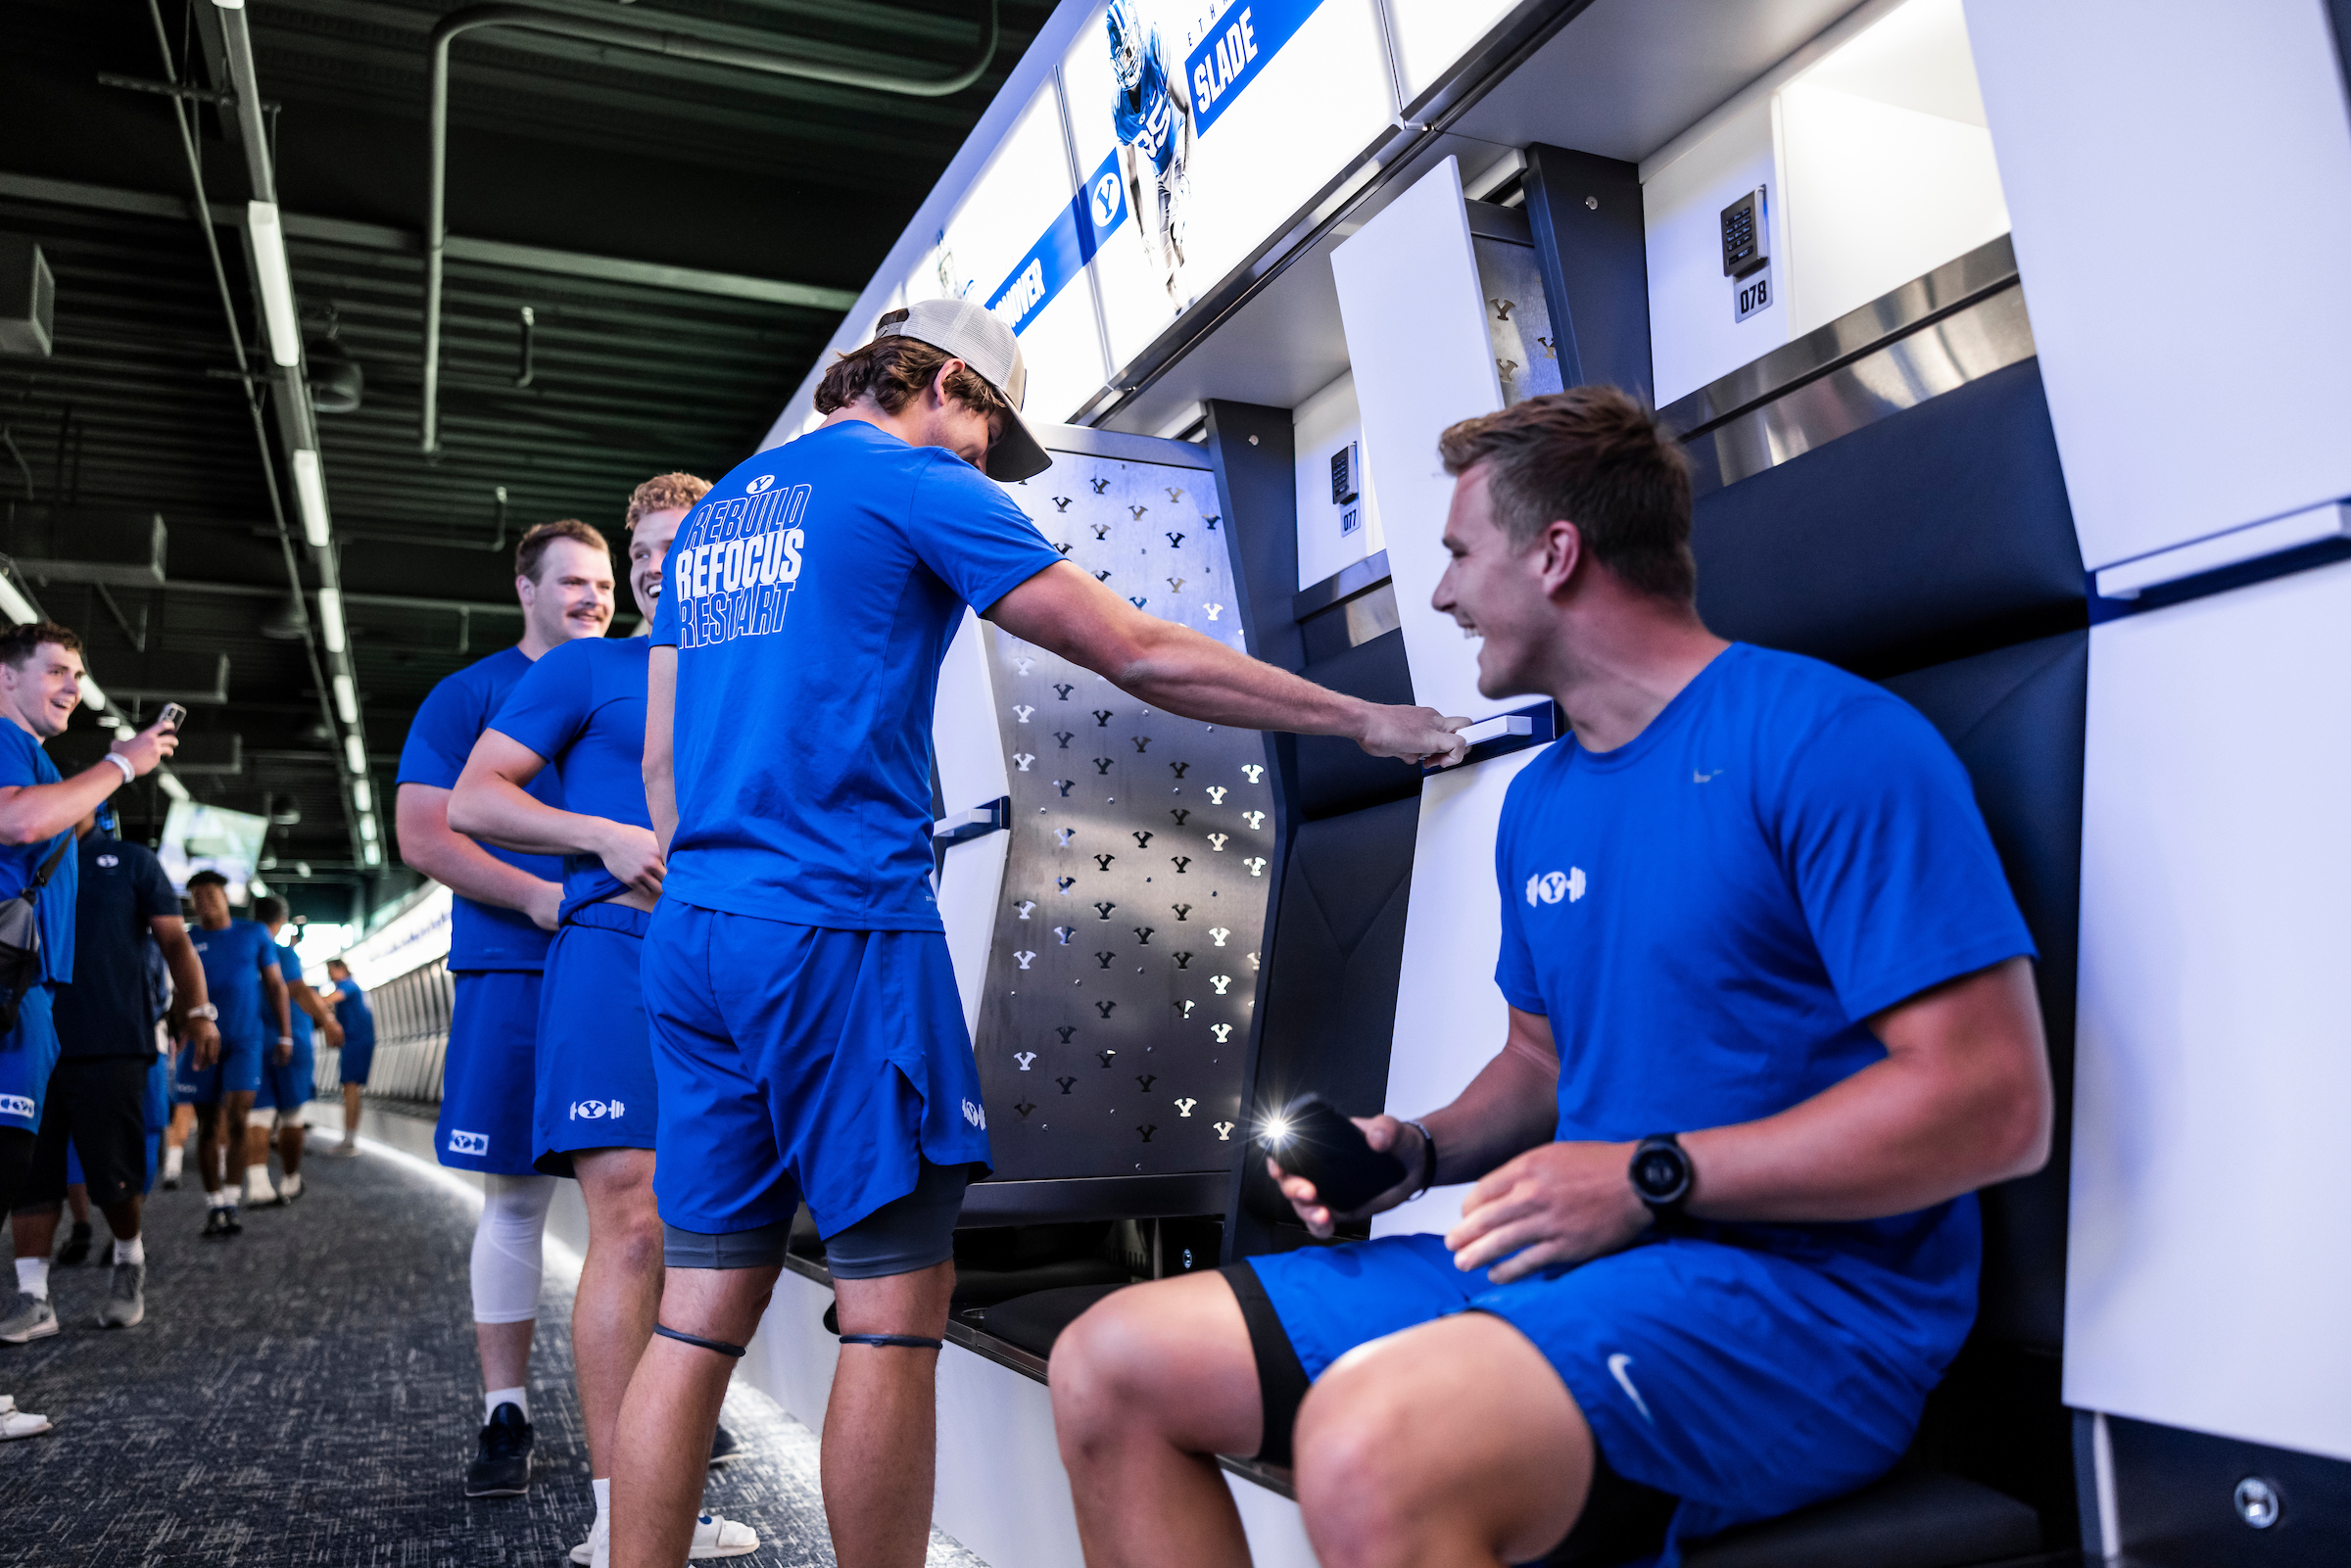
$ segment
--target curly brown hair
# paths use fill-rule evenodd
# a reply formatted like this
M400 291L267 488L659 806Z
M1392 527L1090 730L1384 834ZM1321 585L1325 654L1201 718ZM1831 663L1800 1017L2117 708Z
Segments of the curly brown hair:
M825 372L813 400L818 412L829 414L869 395L887 412L894 414L933 383L942 365L955 356L920 339L895 334L880 336L859 349L843 354ZM947 394L982 414L1011 413L1010 405L984 379L967 366L947 381ZM882 315L876 329L908 319L909 312L901 309Z
M632 494L626 509L624 529L631 532L644 517L655 511L672 510L689 511L712 488L709 482L684 472L672 472L656 476L638 486Z
M1529 399L1490 415L1460 421L1441 434L1438 447L1447 472L1457 477L1479 466L1487 475L1495 519L1514 546L1523 550L1555 520L1572 521L1593 557L1637 592L1687 604L1695 598L1696 564L1690 546L1692 495L1689 461L1680 442L1644 402L1614 386L1587 385Z

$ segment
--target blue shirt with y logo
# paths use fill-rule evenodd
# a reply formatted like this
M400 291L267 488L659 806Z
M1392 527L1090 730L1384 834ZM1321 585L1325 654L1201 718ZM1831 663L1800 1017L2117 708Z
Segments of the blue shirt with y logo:
M1001 487L949 451L910 446L869 422L850 419L812 432L738 466L695 508L672 542L650 643L678 649L672 759L680 821L668 864L663 897L722 912L835 928L940 930L931 884L931 724L938 666L968 605L984 612L1007 592L1061 559Z
M1505 917L1497 980L1511 1006L1547 1017L1559 1052L1558 1139L1616 1141L1749 1121L1787 1110L1887 1056L1865 1020L1940 983L2035 950L1960 763L1923 716L1890 692L1811 659L1736 643L1717 657L1628 744L1598 754L1565 739L1529 764L1509 788L1495 850ZM1865 1222L1702 1227L1718 1238L1798 1257L1840 1276L1857 1271L1911 1301L1908 1321L1922 1344L1955 1344L1973 1315L1980 1234L1972 1196L1911 1214Z

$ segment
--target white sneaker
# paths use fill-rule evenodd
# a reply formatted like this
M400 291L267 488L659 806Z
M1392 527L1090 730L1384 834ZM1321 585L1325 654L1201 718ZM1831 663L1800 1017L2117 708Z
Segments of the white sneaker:
M759 1545L759 1538L748 1526L716 1515L704 1509L698 1516L688 1554L690 1560L741 1556L755 1551Z
M600 1516L592 1525L588 1538L569 1551L568 1561L583 1568L608 1568L608 1532L606 1519Z
M278 1186L279 1199L283 1204L290 1205L302 1197L305 1190L304 1178L298 1173L283 1177Z
M13 1396L0 1396L0 1441L7 1441L38 1435L52 1430L52 1423L42 1414L18 1411Z

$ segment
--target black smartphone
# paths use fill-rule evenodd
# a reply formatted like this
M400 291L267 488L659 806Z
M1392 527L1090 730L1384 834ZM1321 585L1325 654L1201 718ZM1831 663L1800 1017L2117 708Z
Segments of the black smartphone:
M161 711L160 722L167 728L175 733L187 715L187 708L176 702L167 702Z
M1336 1212L1349 1212L1401 1182L1407 1174L1402 1160L1372 1148L1357 1123L1318 1095L1308 1093L1268 1118L1259 1138L1279 1166L1314 1183L1319 1202Z

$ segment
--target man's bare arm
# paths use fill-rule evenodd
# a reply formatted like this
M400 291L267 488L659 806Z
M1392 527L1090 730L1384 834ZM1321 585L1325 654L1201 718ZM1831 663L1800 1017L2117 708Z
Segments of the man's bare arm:
M218 1040L216 1025L209 1020L188 1018L189 1009L206 1005L208 996L203 968L180 916L167 915L150 917L150 927L161 949L173 979L174 992L169 1015L169 1031L173 1037L190 1042L196 1051L196 1069L210 1068L217 1058Z
M403 862L475 902L522 911L545 929L554 929L561 897L560 886L501 861L450 827L448 817L450 790L411 782L398 786L395 830Z
M450 822L456 830L517 851L546 854L594 854L616 879L648 898L658 898L665 869L648 829L549 806L527 794L527 786L548 763L537 752L504 735L489 730L478 738L450 800Z
M1417 1117L1437 1146L1438 1164L1429 1185L1443 1185L1477 1179L1521 1153L1549 1142L1557 1126L1558 1054L1548 1018L1511 1008L1505 1048L1486 1064L1453 1103ZM1335 1215L1316 1202L1312 1184L1301 1177L1276 1172L1276 1180L1312 1233L1329 1235L1337 1219L1357 1219L1396 1206L1421 1187L1426 1151L1419 1131L1391 1115L1356 1119L1373 1148L1393 1152L1407 1166L1404 1181L1355 1213Z
M1414 760L1459 761L1466 748L1453 733L1468 721L1442 717L1431 708L1375 704L1326 689L1241 653L1189 629L1144 613L1066 560L1046 568L1009 592L985 612L986 618L1006 631L1104 676L1123 690L1184 718L1258 730L1347 736L1373 754Z
M273 963L263 967L262 977L268 1013L276 1018L278 1046L273 1047L276 1053L275 1060L282 1064L291 1059L290 1037L292 1033L289 990L277 965Z
M649 651L646 736L643 751L642 772L657 849L665 860L679 823L673 773L673 724L678 651L673 646L655 645Z
M1700 1218L1730 1221L1829 1222L1886 1217L1933 1206L1989 1184L2032 1173L2047 1160L2055 1109L2031 963L2020 957L1935 987L1869 1020L1889 1056L1787 1111L1752 1122L1680 1132L1696 1177L1686 1211ZM1651 1221L1628 1179L1631 1143L1550 1143L1511 1160L1479 1182L1464 1203L1463 1220L1446 1239L1463 1270L1492 1265L1498 1283L1543 1266L1597 1256L1629 1244Z
M119 766L103 759L73 777L54 784L0 786L0 843L20 845L43 842L73 827L127 782ZM108 751L123 758L140 777L149 773L176 747L176 732L165 730L161 719L132 737L112 742Z

